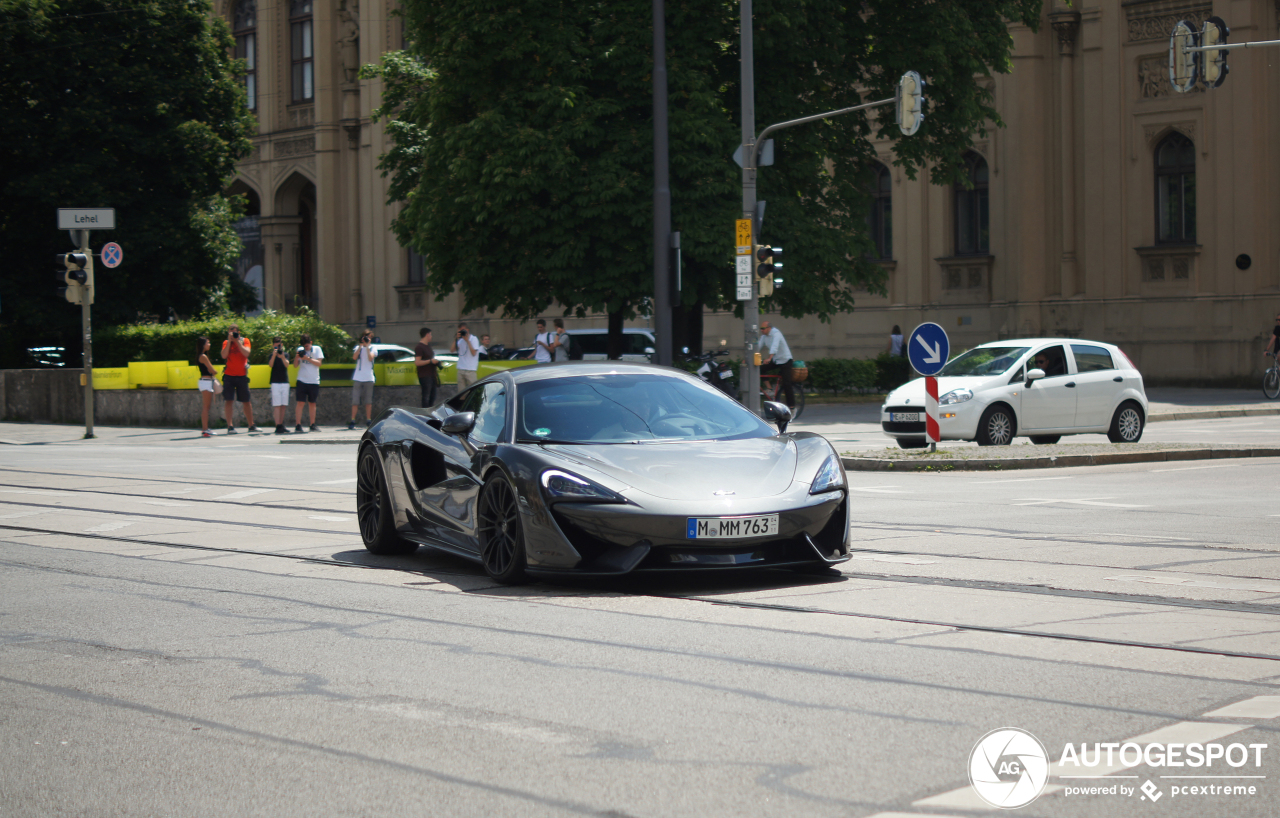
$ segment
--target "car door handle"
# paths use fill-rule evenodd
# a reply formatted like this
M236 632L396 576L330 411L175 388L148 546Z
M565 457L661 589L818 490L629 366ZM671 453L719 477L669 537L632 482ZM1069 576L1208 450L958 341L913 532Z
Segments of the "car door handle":
M1076 384L1075 382L1069 382L1064 385L1068 388L1073 388L1077 385Z
M1119 376L1113 377L1113 381L1120 383L1124 381L1123 377Z

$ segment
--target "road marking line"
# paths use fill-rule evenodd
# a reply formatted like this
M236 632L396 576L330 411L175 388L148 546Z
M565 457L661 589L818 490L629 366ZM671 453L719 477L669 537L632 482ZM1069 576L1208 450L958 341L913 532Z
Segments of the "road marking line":
M979 481L974 481L975 485L988 484L993 484L1014 483L1038 481L1061 480L1073 479L1073 476L1061 476L1057 477L1049 477L1027 478Z
M113 531L137 524L129 520L128 522L107 522L84 530L88 533L95 532L102 532Z
M46 513L48 512L41 510L43 511L28 511L18 512L0 515L0 519L13 519L27 517Z
M1132 582L1183 587L1210 588L1274 594L1280 594L1280 582L1267 583L1266 581L1248 582L1217 582L1205 580L1160 577L1156 576L1117 576L1104 578L1111 581Z
M1124 537L1142 539L1151 539L1170 540L1191 542L1195 541L1189 538L1185 538L1168 536L1143 534L1144 535L1115 533L1099 533L1085 536L1103 536Z
M65 491L28 489L0 489L0 493L21 494L43 496L70 496L70 493Z
M307 518L320 521L341 522L349 522L351 518L343 517L319 516L310 516Z
M143 500L141 503L151 505L169 507L186 507L192 504L187 503L174 502L159 500Z
M189 493L207 489L208 487L200 486L202 487L194 487L157 492L157 494L164 495L176 495Z
M968 810L999 811L999 808L993 806L981 798L971 786L966 786L912 802L912 806L923 807L932 807L955 808ZM1049 784L1042 790L1041 797L1064 789L1063 785Z
M1207 718L1232 718L1273 719L1280 718L1280 695L1262 695L1226 706L1203 715Z
M1085 499L1042 499L1026 498L1022 500L1014 501L1012 505L1021 506L1041 505L1058 503L1121 508L1138 508L1151 507L1146 505L1101 502L1108 498Z
M849 559L879 562L919 565L936 564L936 561L908 555L880 554L855 554Z
M1231 463L1226 464L1220 464L1189 467L1185 467L1166 469L1155 469L1150 471L1150 473L1156 473L1175 472L1191 470L1197 470L1232 467L1240 464Z
M225 500L240 499L265 493L276 491L275 489L248 489L227 494L212 498L214 500Z
M323 481L313 484L314 485L325 485L349 483L356 482L358 478L354 477L337 480Z
M850 490L858 491L882 493L908 493L900 490L900 487L895 486L873 487L856 487L850 486Z

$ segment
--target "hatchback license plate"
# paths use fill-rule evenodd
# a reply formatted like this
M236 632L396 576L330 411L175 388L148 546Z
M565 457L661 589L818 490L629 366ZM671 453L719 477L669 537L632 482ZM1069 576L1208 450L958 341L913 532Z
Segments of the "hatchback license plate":
M778 532L778 514L748 517L728 518L687 518L687 539L730 539L765 536L776 536Z
M900 413L890 413L890 422L920 422L920 413L916 412L906 413L898 412Z

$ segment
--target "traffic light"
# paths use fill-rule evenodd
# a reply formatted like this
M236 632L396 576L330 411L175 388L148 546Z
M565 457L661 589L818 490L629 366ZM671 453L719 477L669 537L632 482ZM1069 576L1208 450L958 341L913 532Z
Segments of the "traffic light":
M92 304L92 258L86 253L69 253L57 255L57 262L62 265L64 269L56 273L58 281L65 285L59 290L68 302L75 304L82 304L84 298L89 297L88 303Z
M1229 71L1226 50L1212 50L1200 52L1203 56L1201 61L1203 80L1207 88L1217 88L1223 83ZM1226 43L1230 32L1225 22L1220 17L1210 17L1205 21L1201 36L1201 45L1207 48Z
M1200 52L1187 52L1186 48L1193 48L1199 46L1199 34L1184 20L1177 23L1170 38L1169 55L1169 72L1170 82L1175 91L1184 93L1192 89L1199 78L1200 66Z
M896 95L896 117L897 123L903 134L909 136L916 133L924 118L924 91L925 83L916 71L908 71L901 76Z
M776 283L780 285L782 264L778 259L782 254L782 248L765 245L756 245L755 256L757 262L756 277L760 296L772 295Z

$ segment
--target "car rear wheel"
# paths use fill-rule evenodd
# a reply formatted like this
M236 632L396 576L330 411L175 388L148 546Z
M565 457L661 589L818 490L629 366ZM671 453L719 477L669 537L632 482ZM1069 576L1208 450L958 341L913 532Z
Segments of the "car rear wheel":
M1012 411L1008 407L997 405L988 408L980 420L977 432L976 441L980 446L1007 445L1011 442L1016 432L1016 423Z
M927 438L898 438L897 441L899 446L904 449L911 449L922 448L927 445Z
M521 519L515 490L505 476L498 475L489 479L483 487L479 502L479 535L482 563L487 574L496 581L503 584L516 584L526 581L525 569L527 564Z
M366 446L358 459L356 496L358 525L365 548L371 553L381 555L406 555L416 550L418 546L396 535L386 483L376 449L372 446Z
M1124 442L1129 443L1138 442L1142 436L1145 421L1140 407L1132 401L1127 401L1117 408L1112 421L1108 435L1109 440L1116 443Z
M1061 435L1031 435L1030 440L1035 444L1044 445L1057 444L1061 438Z

